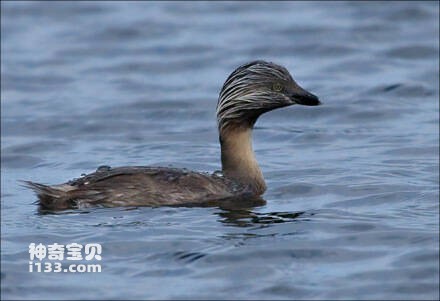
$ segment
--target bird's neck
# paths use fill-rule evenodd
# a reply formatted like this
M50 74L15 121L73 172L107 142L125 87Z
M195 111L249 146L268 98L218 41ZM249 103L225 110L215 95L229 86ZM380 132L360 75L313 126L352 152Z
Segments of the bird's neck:
M266 185L261 171L255 157L252 147L252 127L238 127L229 128L220 132L222 171L225 176L234 180L250 188L257 195L263 194L266 189Z

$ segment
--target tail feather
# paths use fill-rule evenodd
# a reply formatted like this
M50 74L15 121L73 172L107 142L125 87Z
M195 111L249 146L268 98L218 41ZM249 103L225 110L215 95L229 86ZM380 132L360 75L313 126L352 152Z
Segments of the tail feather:
M55 210L66 209L72 206L72 204L69 200L69 196L67 191L50 186L29 181L21 181L25 187L32 189L37 195L39 199L39 203L42 208L45 209Z

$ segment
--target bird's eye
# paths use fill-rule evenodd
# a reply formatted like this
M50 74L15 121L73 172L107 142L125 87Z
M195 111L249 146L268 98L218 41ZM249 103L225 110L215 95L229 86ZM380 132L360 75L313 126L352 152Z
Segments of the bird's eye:
M277 92L281 92L283 89L283 88L282 84L281 84L277 82L273 84L272 89Z

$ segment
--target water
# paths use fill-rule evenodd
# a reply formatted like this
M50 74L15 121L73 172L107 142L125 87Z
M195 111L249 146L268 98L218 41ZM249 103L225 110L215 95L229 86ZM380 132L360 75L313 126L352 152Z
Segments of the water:
M359 2L355 3L289 2L212 2L130 2L84 2L76 3L2 2L1 25L1 176L2 236L1 299L228 299L439 299L439 2ZM215 107L220 86L237 65L256 59L266 59L286 66L302 86L319 96L324 105L316 108L296 106L267 113L256 124L254 147L268 185L264 206L228 210L217 208L112 208L39 215L33 193L18 185L19 178L53 184L72 179L103 165L170 165L203 171L220 170ZM99 243L103 246L102 273L29 273L29 243Z

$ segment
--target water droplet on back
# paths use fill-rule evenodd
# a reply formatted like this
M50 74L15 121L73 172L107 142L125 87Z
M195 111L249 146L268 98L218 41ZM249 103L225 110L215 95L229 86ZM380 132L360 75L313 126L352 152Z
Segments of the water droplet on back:
M112 168L110 166L106 165L102 165L98 167L96 171L97 172L103 172L108 171Z
M218 170L214 171L213 175L216 176L220 177L224 177L224 176L221 170Z

